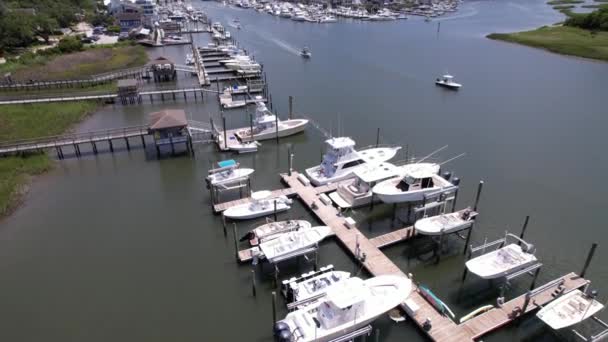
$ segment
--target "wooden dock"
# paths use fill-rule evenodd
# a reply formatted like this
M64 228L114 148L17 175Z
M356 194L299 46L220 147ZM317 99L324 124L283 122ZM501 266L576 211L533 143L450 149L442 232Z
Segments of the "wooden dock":
M281 174L282 179L288 186L289 194L297 194L301 201L326 225L331 227L334 234L341 243L353 256L357 257L364 253L365 257L362 263L366 270L375 276L386 274L392 274L406 276L379 248L387 246L410 238L415 235L413 227L408 227L371 239L366 238L357 228L348 228L344 218L332 204L326 205L318 198L321 191L310 185L306 186L299 181L297 172L292 172L292 176ZM461 342L472 341L509 323L521 316L511 314L518 307L522 307L525 296L518 297L504 304L501 308L493 309L462 324L457 324L453 321L436 310L418 291L416 285L407 301L419 306L412 319L432 340ZM551 301L554 287L548 287L535 296L525 311L529 312ZM588 282L572 273L563 277L564 281L565 292L583 286ZM238 252L239 261L251 260L251 248ZM426 330L422 327L428 319L433 323L431 329ZM229 201L221 208L225 209L230 206Z
M86 143L91 144L95 153L97 153L97 148L95 144L98 142L108 142L111 150L113 150L112 141L118 139L124 139L128 148L130 148L128 139L134 137L140 137L145 146L144 137L149 134L147 126L134 126L122 128L73 134L45 137L34 139L0 142L0 156L36 151L40 151L53 148L57 149L59 158L63 157L62 147L67 146L73 146L77 155L81 154L79 146Z

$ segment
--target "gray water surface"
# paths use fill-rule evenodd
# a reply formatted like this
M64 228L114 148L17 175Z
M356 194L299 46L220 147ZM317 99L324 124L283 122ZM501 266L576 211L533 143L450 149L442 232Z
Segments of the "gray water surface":
M288 95L296 96L296 113L304 113L330 133L352 136L360 147L375 143L376 128L381 128L382 142L407 145L410 153L422 156L446 144L450 147L440 155L443 160L466 151L466 156L444 166L462 179L459 207L471 204L478 180L485 180L478 225L473 238L476 244L501 237L506 229L518 232L526 214L532 216L526 239L536 244L539 258L544 264L539 283L572 271L579 271L592 241L601 244L588 274L605 301L608 288L608 267L604 262L607 237L602 209L608 186L601 180L608 172L603 135L607 123L605 100L608 65L486 39L484 34L532 28L562 20L561 16L542 1L467 1L454 16L440 19L441 27L413 17L405 21L374 23L345 20L331 25L306 24L210 3L194 3L207 9L213 19L228 23L238 16L244 29L228 28L240 43L264 64L276 111L286 118ZM157 160L153 152L137 149L61 160L53 171L35 180L23 206L0 224L0 341L271 341L271 269L258 267L258 297L251 297L251 266L235 264L231 228L225 239L220 218L211 213L208 193L202 181L214 161L235 156L244 166L255 168L254 190L280 188L278 173L287 170L287 144L295 149L294 168L301 170L319 162L324 134L311 127L303 134L286 139L278 147L274 141L265 142L257 154L238 156L216 153L213 146L199 145L194 159L186 156ZM463 241L452 239L448 255L436 266L424 252L429 241L419 239L387 249L386 253L399 267L433 289L459 316L496 300L497 287L470 276L461 286ZM184 101L127 106L106 106L77 127L81 131L142 124L148 113L165 108L184 108L190 118L201 121L220 118L215 100L207 97L205 102ZM559 338L532 316L483 340L490 341L551 341ZM353 212L364 234L372 237L390 230L390 206ZM425 341L425 336L409 322L396 324L383 317L374 325L381 330L381 341ZM357 272L351 258L331 239L321 245L320 264L333 263L337 268ZM434 87L434 77L449 71L465 86L457 93ZM182 64L187 46L150 50L151 56L166 56ZM310 270L313 266L302 260L281 267L282 278ZM229 127L247 126L247 114L239 110L226 113ZM293 209L278 218L314 218L297 201ZM529 285L529 279L519 279L507 293L507 297L519 296ZM303 45L310 47L314 57L306 62L297 55ZM194 35L200 45L208 42L208 34ZM240 235L255 223L249 222L238 225ZM193 79L181 77L177 85L190 85Z

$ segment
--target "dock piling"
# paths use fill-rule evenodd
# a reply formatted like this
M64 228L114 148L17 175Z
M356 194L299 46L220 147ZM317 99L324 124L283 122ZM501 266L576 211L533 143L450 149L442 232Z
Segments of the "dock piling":
M224 145L225 149L228 149L227 140L226 122L226 119L224 115L223 117L223 111L222 114L222 119L223 127L224 141Z
M379 342L380 340L380 330L378 327L375 331L374 336L375 336L374 338L374 342Z
M526 217L519 237L523 240L524 238L525 233L528 225L530 216L528 214ZM518 241L518 245L522 246L521 245L522 241Z
M222 219L223 231L225 238L227 235L226 219L224 215L222 215ZM234 223L235 225L237 224L235 223Z
M541 268L542 267L537 267L539 268L536 268L531 284L530 288L529 289L531 292L534 289L536 281L539 275Z
M233 232L235 251L235 256L238 263L239 260L239 252L238 243L237 230L236 223L233 223Z
M291 148L292 147L288 146L288 175L291 176L292 174L292 158L293 156L291 152Z
M589 252L586 260L580 275L581 278L584 278L588 267L589 266L594 255L596 249L598 245L597 243L593 243Z
M272 291L272 324L274 327L274 323L276 322L276 292L274 291Z
M255 271L254 269L251 270L252 288L252 293L255 298L257 294L256 288Z
M293 119L293 96L290 95L289 98L289 118L290 120Z
M379 145L380 137L380 127L377 128L376 143L376 149Z
M273 211L274 218L275 223L277 220L277 202L275 198L274 203L274 213Z
M482 179L479 183L477 190L476 196L474 204L473 211L477 212L478 205L480 200L481 193L483 188L484 182Z

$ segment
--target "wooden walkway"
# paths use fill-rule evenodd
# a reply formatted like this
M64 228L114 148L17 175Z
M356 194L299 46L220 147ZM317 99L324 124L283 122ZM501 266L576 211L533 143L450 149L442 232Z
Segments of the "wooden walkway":
M377 248L382 248L390 246L397 243L405 241L415 236L416 232L413 226L409 226L404 228L393 231L389 233L378 236L370 239L370 242Z
M77 146L84 143L94 144L97 142L105 141L110 142L116 139L126 139L136 137L141 137L143 142L144 136L149 135L147 126L135 126L106 130L83 133L44 137L33 139L4 142L0 142L0 156L35 151L40 151L51 148L57 148L59 153L62 146L74 146L75 149L79 150Z

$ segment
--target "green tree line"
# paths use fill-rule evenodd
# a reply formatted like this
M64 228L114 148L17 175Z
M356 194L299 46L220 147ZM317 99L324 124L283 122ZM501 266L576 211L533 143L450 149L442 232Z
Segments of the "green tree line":
M573 14L566 20L565 25L570 26L577 27L589 30L596 31L608 31L608 8L601 8L599 9L587 14Z
M18 48L26 47L37 41L38 37L48 41L49 37L57 32L60 28L64 28L76 23L81 15L94 16L101 4L95 0L26 0L4 1L0 0L0 52L10 52Z

